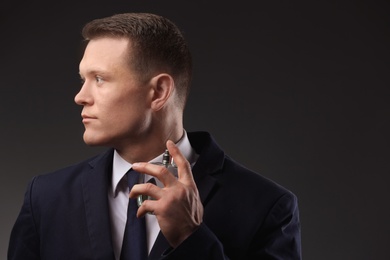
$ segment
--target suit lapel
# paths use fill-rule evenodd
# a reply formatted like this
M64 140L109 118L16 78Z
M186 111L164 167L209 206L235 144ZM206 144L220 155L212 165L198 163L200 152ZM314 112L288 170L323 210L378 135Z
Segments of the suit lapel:
M212 176L221 172L223 165L225 157L224 153L218 146L212 137L208 133L204 132L196 132L192 133L188 133L188 135L191 145L199 155L198 159L192 170L193 174L203 205L206 205L213 190L218 187L216 179Z
M198 159L192 170L202 203L205 206L212 196L212 191L218 188L217 182L213 175L221 171L223 164L225 154L223 152L217 145L211 137L211 136L206 133L200 132L202 133L187 133L192 146L199 155ZM160 259L165 250L171 247L161 232L161 231L160 232L151 251L148 259L151 260L156 259Z
M90 169L82 174L82 184L84 200L86 219L92 248L95 254L96 258L103 259L114 259L111 237L109 212L108 205L108 198L107 196L109 180L112 170L112 163L113 151L111 150L90 161Z

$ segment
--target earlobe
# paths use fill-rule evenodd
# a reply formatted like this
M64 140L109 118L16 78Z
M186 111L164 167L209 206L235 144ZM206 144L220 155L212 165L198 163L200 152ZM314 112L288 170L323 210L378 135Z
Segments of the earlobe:
M168 74L159 74L151 79L151 81L153 92L151 107L153 110L157 111L164 107L164 106L167 102L171 96L174 90L174 81L172 77Z

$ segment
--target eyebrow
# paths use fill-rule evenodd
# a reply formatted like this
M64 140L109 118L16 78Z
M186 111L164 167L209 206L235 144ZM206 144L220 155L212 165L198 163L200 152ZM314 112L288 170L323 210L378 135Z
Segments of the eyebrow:
M107 76L108 74L105 70L98 68L91 68L93 69L89 69L84 72L86 73L81 73L80 69L79 72L80 77L82 77L82 75L92 75L99 74L97 75Z

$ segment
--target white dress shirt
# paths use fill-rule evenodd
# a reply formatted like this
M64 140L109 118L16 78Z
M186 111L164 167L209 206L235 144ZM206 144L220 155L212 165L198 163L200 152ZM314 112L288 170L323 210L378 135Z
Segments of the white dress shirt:
M119 260L120 256L127 216L128 199L129 189L127 185L127 180L123 177L132 166L129 162L125 161L115 150L113 158L113 163L112 182L108 192L108 197L110 216L111 221L112 239L115 258ZM146 221L147 243L148 252L150 252L158 235L160 228L155 216L150 214L145 214ZM183 136L177 144L176 144L183 155L190 163L192 167L195 163L198 156L191 146L185 130ZM152 163L160 163L162 160L162 154L150 161ZM159 187L163 187L162 183L157 179L155 178L156 182ZM147 181L154 176L145 175L145 181Z

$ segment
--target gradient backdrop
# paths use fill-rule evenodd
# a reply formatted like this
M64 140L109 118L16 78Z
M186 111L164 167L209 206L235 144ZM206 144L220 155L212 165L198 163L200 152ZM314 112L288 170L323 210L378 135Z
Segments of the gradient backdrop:
M169 17L183 30L193 53L195 68L193 86L185 116L186 130L209 130L228 154L248 167L278 182L294 192L299 198L302 227L303 258L308 260L389 259L390 223L390 153L389 18L389 2L383 1L226 1L138 1L134 0L59 2L61 1L4 1L0 3L0 91L1 149L0 197L1 209L0 236L0 259L5 259L10 231L20 209L26 185L33 176L64 167L96 154L103 149L86 147L82 140L83 127L80 116L80 108L72 101L79 88L78 65L82 52L80 30L85 23L92 19L128 11L154 12Z

